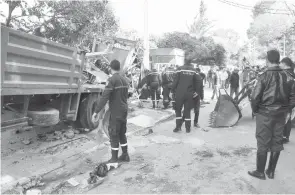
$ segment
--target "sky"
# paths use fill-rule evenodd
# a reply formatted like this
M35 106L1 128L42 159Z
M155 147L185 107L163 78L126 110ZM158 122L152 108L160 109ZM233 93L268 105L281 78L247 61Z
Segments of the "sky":
M162 33L176 31L187 32L187 25L190 24L197 13L200 4L200 0L148 0L148 13L149 33L159 36L164 35ZM207 17L215 22L215 29L222 28L230 28L236 31L242 40L246 40L247 38L246 32L252 19L252 11L231 6L223 3L217 0L205 0L204 2L207 8ZM120 23L120 27L127 30L132 29L137 30L141 37L144 32L144 0L110 0L112 6L114 10L115 14L118 18ZM231 0L229 1L253 7L258 0Z

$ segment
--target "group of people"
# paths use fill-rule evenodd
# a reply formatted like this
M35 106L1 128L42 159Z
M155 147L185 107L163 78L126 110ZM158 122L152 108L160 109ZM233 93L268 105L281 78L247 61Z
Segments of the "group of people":
M168 107L171 101L176 112L177 120L177 124L174 132L179 131L182 123L185 122L186 126L186 131L190 132L191 123L190 118L190 111L193 107L195 112L194 123L194 127L199 127L198 122L200 106L200 101L202 101L204 97L203 82L205 75L201 73L199 68L195 69L191 63L186 63L186 65L179 67L174 68L173 66L168 67L160 74L154 67L152 70L146 77L145 81L146 88L149 92L152 102L154 108L158 105L160 98L162 88L163 102L164 109ZM184 106L184 116L179 119L181 111ZM189 90L189 92L185 91Z
M251 94L251 107L256 116L256 128L257 150L256 170L247 173L254 177L265 180L266 178L265 174L271 179L273 179L280 152L284 149L283 145L284 141L288 141L291 128L291 111L295 106L295 84L294 65L290 58L284 58L281 62L279 52L275 50L271 50L267 52L267 66L264 72L257 77L256 82ZM163 86L165 96L164 100L169 100L168 95L171 91L174 95L176 118L176 126L174 132L180 131L183 123L185 123L186 132L189 133L191 129L191 108L198 109L200 102L203 98L203 80L199 70L194 68L188 59L183 66L179 67L175 70L169 68L161 75L154 70L149 74L146 80L147 85L156 96L155 100L157 100L159 86ZM130 159L128 154L126 132L128 104L127 106L128 90L128 81L120 72L120 62L114 59L110 64L112 74L106 86L101 99L95 109L93 116L94 121L98 116L98 114L109 100L110 114L109 132L111 145L112 157L108 162L111 163L122 161L129 162ZM268 168L265 170L268 152L270 152ZM119 144L122 150L122 155L118 157ZM183 115L181 109L184 108Z

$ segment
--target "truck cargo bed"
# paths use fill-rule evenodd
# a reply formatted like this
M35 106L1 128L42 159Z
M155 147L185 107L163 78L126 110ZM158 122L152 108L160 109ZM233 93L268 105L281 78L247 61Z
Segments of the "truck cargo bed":
M45 94L76 93L79 88L83 62L82 56L78 55L75 48L70 47L50 41L49 40L1 26L1 81L2 95L20 95Z

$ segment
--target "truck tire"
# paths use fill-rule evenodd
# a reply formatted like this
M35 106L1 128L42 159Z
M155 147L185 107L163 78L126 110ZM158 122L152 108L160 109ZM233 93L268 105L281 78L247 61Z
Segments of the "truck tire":
M110 110L108 109L107 109L102 120L102 122L101 126L102 130L108 138L110 138L108 129L109 125L110 114Z
M90 130L93 130L97 128L103 115L105 111L104 109L99 113L100 117L95 121L92 121L92 116L94 112L94 110L99 101L101 97L98 93L93 93L86 96L86 97L82 99L79 110L79 121L82 127Z
M28 112L29 122L28 120L29 125L32 125L44 127L55 125L59 123L59 110L52 108L45 108L41 111L36 111L28 110Z

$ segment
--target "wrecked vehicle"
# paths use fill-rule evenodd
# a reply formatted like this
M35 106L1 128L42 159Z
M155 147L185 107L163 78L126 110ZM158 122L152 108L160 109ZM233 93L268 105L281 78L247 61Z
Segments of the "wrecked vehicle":
M100 112L100 117L95 121L92 120L92 114L103 92L108 76L102 71L95 67L94 63L88 62L92 59L102 59L108 61L117 58L122 63L122 67L125 68L132 65L136 55L136 42L130 42L130 49L115 48L115 44L119 44L126 41L122 39L108 38L108 43L106 49L99 48L100 42L95 40L93 50L89 53L70 47L39 37L1 26L1 52L2 56L1 61L1 99L2 103L1 114L1 131L24 128L29 125L42 126L50 126L58 124L61 121L67 121L82 128L92 130L98 127L102 120L102 128L107 128L109 115L105 114L108 106Z

